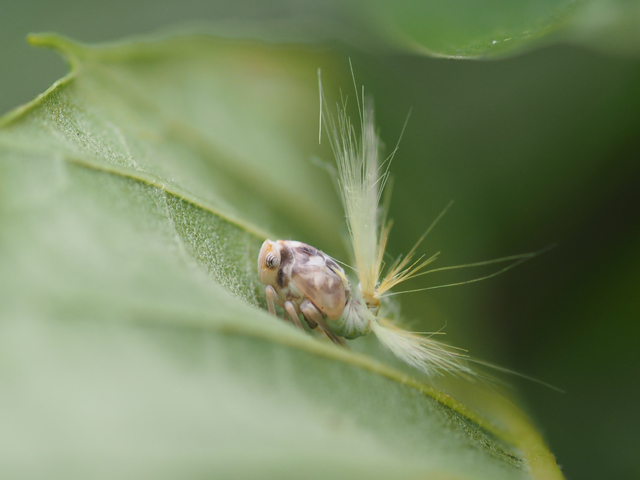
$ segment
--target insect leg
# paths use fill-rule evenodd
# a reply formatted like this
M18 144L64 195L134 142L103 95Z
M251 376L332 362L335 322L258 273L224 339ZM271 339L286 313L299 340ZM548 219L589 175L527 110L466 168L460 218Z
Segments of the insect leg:
M272 315L277 316L275 308L277 296L277 294L273 286L268 285L265 289L268 307L269 311ZM303 328L299 320L298 315L292 302L286 301L284 305L286 312L290 315L293 322L301 329Z
M273 287L274 286L268 285L265 289L268 307L270 313L275 316L276 314L275 305L275 301L277 297L277 293Z
M318 325L316 322L309 318L303 315L303 317L306 322L311 330L315 330L318 326Z
M330 339L335 343L340 345L345 346L344 340L337 336L329 327L324 319L322 313L308 300L304 300L300 306L300 310L306 318L308 318L318 324Z
M291 301L287 301L284 303L284 307L286 311L292 319L296 326L302 330L304 330L301 323L300 322L299 317L294 305Z

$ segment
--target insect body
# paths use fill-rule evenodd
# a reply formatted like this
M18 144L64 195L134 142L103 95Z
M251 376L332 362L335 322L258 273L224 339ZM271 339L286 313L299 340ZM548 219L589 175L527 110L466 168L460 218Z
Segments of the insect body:
M343 269L332 259L323 252L301 242L284 240L273 241L265 240L259 253L258 268L261 282L266 286L267 303L271 314L276 314L275 305L281 306L301 329L300 314L312 330L319 326L335 344L344 344L343 338L352 339L374 332L381 342L402 360L430 375L447 371L453 373L470 375L474 372L463 362L463 356L435 340L408 332L394 326L390 322L375 315L379 307L379 302L375 300L369 304L363 298L360 286L353 288Z
M264 242L260 251L258 265L260 280L265 286L268 306L271 313L276 314L276 305L281 306L301 329L300 315L312 330L319 326L334 343L344 344L343 338L351 339L372 333L398 358L430 375L448 373L469 377L477 374L466 364L467 357L458 350L436 341L430 337L406 331L378 314L391 289L408 279L438 270L457 268L461 266L424 270L438 255L414 260L416 249L440 217L431 226L406 256L399 257L386 268L384 262L385 250L391 227L386 215L387 204L381 205L381 199L389 177L389 165L394 154L380 162L380 142L375 128L372 103L363 95L356 95L361 127L358 133L346 113L345 104L337 105L336 118L327 106L320 86L321 115L336 161L335 178L347 221L352 258L352 266L357 275L356 281L351 281L340 266L331 258L316 248L296 241L281 240ZM515 260L507 269L531 257L533 253L465 266L479 266L498 261Z
M342 105L337 108L337 122L325 104L321 89L321 110L326 117L325 125L337 163L336 178L346 216L357 282L351 282L337 263L321 251L311 246L295 241L280 240L264 242L259 255L258 268L261 283L265 285L268 306L271 313L276 314L276 305L280 305L301 329L300 315L312 329L320 327L334 343L343 344L343 338L351 339L372 333L401 360L420 369L429 375L445 371L461 374L473 373L465 363L463 355L432 339L403 330L378 315L385 293L401 282L415 275L436 257L413 263L414 247L407 256L399 258L382 276L384 254L391 223L386 221L386 209L380 207L380 199L388 178L389 158L380 164L379 159L380 144L374 125L372 104L366 99L357 97L360 114L361 132L358 136Z
M355 293L342 268L331 258L323 252L301 242L281 240L276 241L266 240L261 248L258 265L261 282L266 285L266 294L270 312L275 313L275 305L282 306L294 322L298 325L300 313L312 329L318 326L336 343L343 343L339 337L355 338L371 332L370 322L373 316L364 303Z

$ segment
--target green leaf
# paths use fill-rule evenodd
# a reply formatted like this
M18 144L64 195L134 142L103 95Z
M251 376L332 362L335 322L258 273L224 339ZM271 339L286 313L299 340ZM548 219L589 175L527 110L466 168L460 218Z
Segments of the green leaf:
M317 67L322 67L326 79L343 80L344 73L330 56L315 51L218 40L202 36L156 39L90 48L53 35L32 36L31 43L57 48L71 63L71 73L35 100L0 120L0 318L2 458L0 472L7 478L167 477L248 478L454 478L489 479L562 478L553 458L525 416L506 399L473 384L470 392L487 400L484 416L420 380L360 353L348 351L301 332L265 313L255 266L259 246L267 234L310 241L328 251L340 252L341 215L329 180L309 160L317 149Z
M615 52L637 53L640 46L640 8L636 0L529 0L523 1L495 0L479 2L472 0L434 0L426 1L402 0L396 1L378 0L371 23L374 31L381 33L392 43L407 49L431 56L455 58L480 58L505 56L550 43L569 41ZM362 2L357 2L359 8L364 9Z

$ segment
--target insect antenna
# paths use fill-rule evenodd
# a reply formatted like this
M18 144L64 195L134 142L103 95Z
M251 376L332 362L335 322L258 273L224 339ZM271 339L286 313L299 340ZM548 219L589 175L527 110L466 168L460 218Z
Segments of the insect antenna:
M352 266L333 257L330 257L331 259L345 267L356 272L356 269Z

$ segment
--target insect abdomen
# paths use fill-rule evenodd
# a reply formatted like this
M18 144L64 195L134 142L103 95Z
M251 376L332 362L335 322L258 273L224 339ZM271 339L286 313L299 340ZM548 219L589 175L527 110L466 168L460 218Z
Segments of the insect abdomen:
M348 339L352 339L369 334L372 331L370 322L375 320L374 316L362 301L350 295L346 303L341 316L336 320L331 322L332 330L338 335Z

